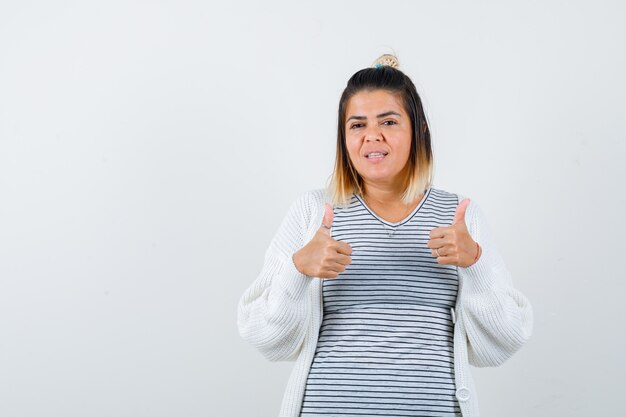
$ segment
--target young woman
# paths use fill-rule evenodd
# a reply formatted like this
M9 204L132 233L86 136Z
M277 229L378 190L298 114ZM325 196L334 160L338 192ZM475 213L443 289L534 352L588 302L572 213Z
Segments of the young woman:
M532 331L532 309L526 297L515 289L479 206L473 201L432 186L432 156L429 127L413 82L397 68L396 57L384 55L371 67L357 72L350 78L339 102L336 166L328 187L303 193L290 208L266 252L262 271L240 299L238 314L239 333L270 360L296 360L281 406L281 417L328 416L400 416L475 417L479 415L476 393L468 366L498 366L526 343Z

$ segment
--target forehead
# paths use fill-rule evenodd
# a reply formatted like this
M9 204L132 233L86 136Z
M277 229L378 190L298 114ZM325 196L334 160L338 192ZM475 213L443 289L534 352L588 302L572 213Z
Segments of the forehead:
M356 115L361 116L369 116L377 114L384 111L395 111L401 114L406 114L402 101L399 95L390 92L386 90L364 90L357 93L349 99L346 109L346 118Z

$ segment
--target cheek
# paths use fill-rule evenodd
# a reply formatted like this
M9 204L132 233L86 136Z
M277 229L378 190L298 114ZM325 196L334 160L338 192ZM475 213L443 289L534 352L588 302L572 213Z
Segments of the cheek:
M358 146L354 143L352 143L349 141L347 141L346 146L348 153L349 156L352 161L355 162L359 154L359 150Z
M402 142L403 146L403 153L407 155L407 157L410 153L411 149L411 137L409 132Z

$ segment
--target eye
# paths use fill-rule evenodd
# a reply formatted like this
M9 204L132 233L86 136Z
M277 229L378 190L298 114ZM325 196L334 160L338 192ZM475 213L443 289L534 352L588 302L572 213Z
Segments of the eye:
M388 122L392 124L393 125L394 125L398 123L394 120L389 120L382 122L384 123L388 123Z
M351 125L350 128L351 129L357 128L363 125L360 123L355 123Z

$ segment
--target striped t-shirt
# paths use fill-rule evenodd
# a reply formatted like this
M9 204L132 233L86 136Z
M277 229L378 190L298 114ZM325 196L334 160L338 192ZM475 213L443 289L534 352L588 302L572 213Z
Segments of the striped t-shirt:
M346 242L352 247L352 263L336 278L323 280L323 300L324 314L315 355L308 376L300 417L321 416L404 416L457 417L461 415L455 395L453 359L453 326L451 311L456 302L458 278L455 265L439 265L427 245L430 231L435 227L451 225L458 202L457 195L429 187L416 208L402 221L393 223L383 220L368 208L360 196L354 195L346 208L335 207L331 235L334 239Z

